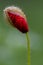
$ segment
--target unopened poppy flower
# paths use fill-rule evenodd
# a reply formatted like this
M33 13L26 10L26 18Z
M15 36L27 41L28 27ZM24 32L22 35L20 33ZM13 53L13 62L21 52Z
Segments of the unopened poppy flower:
M4 9L4 13L5 17L12 26L16 28L23 33L25 33L29 31L27 20L25 15L20 8L12 6L8 7Z
M11 6L4 9L4 16L7 21L14 27L16 28L23 33L26 33L27 42L28 53L27 57L28 59L27 63L29 64L27 65L30 65L30 44L28 36L28 33L27 33L29 30L29 29L26 16L25 16L24 12L21 12L23 11L19 8L14 6Z

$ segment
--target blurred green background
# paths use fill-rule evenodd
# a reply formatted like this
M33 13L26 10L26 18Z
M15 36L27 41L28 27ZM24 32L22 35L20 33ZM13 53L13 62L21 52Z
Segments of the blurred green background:
M20 7L25 13L27 17L28 22L30 29L29 36L30 34L30 40L31 54L31 65L43 65L43 0L0 0L0 65L27 65L27 45L26 36L27 35L23 34L11 26L6 24L6 21L4 20L3 13L3 9L8 6L14 5Z

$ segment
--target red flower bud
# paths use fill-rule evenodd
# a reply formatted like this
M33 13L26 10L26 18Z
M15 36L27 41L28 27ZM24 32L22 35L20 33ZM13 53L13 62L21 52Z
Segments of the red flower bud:
M11 11L9 7L6 11L5 9L7 19L10 21L8 22L12 24L12 26L13 26L23 33L29 32L28 31L28 26L25 16L22 14L20 14L22 13L18 11L18 12L15 11L14 13L13 8Z

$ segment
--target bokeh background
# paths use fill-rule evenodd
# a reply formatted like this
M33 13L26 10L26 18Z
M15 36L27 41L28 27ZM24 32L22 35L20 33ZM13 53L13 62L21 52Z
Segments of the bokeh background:
M7 25L5 19L4 21L3 13L3 9L8 6L14 5L20 7L25 13L27 17L28 22L30 30L29 34L30 36L30 40L31 54L31 65L43 65L43 0L0 0L0 65L27 65L27 45L26 36L27 35L23 34L16 29L9 25Z

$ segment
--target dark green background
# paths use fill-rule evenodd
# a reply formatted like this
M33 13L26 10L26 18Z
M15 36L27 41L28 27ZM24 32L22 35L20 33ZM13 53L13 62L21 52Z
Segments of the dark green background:
M5 19L4 21L3 13L3 9L8 6L14 5L20 7L25 13L27 17L28 22L30 30L29 35L30 35L30 39L31 53L31 65L43 65L43 0L0 0L0 65L27 65L27 45L26 47L27 43L26 40L26 36L27 35L23 34L16 29L9 25L7 25Z

